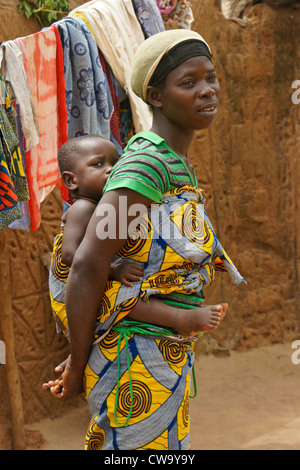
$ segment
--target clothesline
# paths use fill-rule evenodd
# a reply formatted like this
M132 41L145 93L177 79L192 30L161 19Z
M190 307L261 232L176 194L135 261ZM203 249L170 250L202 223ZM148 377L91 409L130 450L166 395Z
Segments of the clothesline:
M70 138L95 133L111 140L117 147L120 155L133 133L149 129L151 121L148 107L132 91L130 85L130 69L131 59L139 45L150 36L169 28L191 28L193 16L189 2L185 0L93 0L71 11L67 17L34 34L1 43L0 51L0 198L0 231L8 227L33 231L37 230L41 222L40 204L55 186L59 188L63 200L68 201L68 193L61 180L56 156L61 145Z

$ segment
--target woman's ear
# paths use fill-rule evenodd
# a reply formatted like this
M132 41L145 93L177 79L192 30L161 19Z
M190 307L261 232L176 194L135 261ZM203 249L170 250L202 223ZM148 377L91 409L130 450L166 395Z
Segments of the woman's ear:
M69 171L64 171L62 174L62 178L65 185L70 191L75 191L78 187L76 175L73 172Z
M146 93L147 103L153 107L154 108L161 108L162 105L161 100L161 93L159 88L148 86L146 90Z

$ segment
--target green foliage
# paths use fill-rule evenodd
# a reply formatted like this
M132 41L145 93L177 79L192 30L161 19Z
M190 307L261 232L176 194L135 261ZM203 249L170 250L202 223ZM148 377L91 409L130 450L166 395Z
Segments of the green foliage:
M45 27L49 26L53 23L61 19L68 14L71 10L69 6L69 0L20 0L20 4L18 7L18 12L24 11L25 16L28 20L32 16L38 21L41 27Z

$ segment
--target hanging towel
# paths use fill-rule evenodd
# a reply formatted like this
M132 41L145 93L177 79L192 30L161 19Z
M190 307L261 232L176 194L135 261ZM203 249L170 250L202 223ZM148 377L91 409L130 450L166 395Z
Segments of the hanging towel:
M166 29L177 29L175 28L191 29L191 26L194 21L194 18L192 10L191 3L189 0L174 0L172 1L168 0L156 0L158 8L161 13L164 24Z
M13 41L8 41L1 44L0 52L1 74L2 77L5 82L7 91L11 102L16 101L20 107L20 117L23 131L26 143L26 151L30 150L38 144L39 140L39 134L37 114L33 103L24 68L22 53Z
M169 15L174 11L177 4L177 0L156 0L157 5L162 16L163 15Z
M133 5L135 13L143 31L145 38L147 38L157 33L164 31L165 27L163 22L162 17L155 0L132 0Z
M13 223L9 225L9 228L14 229L19 229L29 231L31 223L30 222L30 218L28 204L28 200L19 200L19 205L21 212L21 218L17 219ZM26 176L26 170L25 147L25 138L22 129L20 111L20 107L17 103L15 106L16 111L16 115L17 133L19 144L22 161L23 167Z
M62 47L58 32L54 26L47 29L31 35L13 40L21 51L23 56L24 67L34 106L37 112L39 127L39 142L37 146L26 153L26 174L29 186L30 196L29 207L32 231L37 230L41 221L40 204L44 197L52 190L55 184L60 190L64 200L68 199L68 193L62 182L59 172L57 158L57 154L60 147L67 139L67 115L65 101Z
M83 19L67 17L53 25L59 30L63 51L65 83L65 90L68 118L68 137L71 138L87 134L97 134L114 142L117 146L119 151L122 153L120 138L115 140L115 134L111 135L111 129L110 125L114 107L108 81L103 69L99 55L97 45L93 36Z
M70 12L70 16L79 16L86 19L92 31L98 46L111 68L113 74L121 86L126 92L130 100L134 124L136 132L150 129L152 120L150 111L145 103L133 93L130 84L130 73L132 57L140 44L145 40L144 35L135 13L131 0L93 0L78 7Z
M0 75L0 231L5 229L15 220L21 218L22 214L18 201L26 201L29 197L28 187L19 145L16 120L14 111L11 105L4 81Z

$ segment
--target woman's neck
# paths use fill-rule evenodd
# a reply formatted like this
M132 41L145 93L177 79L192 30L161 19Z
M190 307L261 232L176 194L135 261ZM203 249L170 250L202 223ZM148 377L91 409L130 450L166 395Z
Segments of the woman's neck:
M169 148L170 148L177 154L182 157L188 158L188 153L194 134L194 130L181 128L175 125L169 121L165 119L153 119L153 124L150 130L158 135L164 139Z

